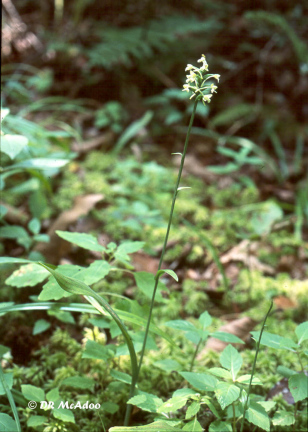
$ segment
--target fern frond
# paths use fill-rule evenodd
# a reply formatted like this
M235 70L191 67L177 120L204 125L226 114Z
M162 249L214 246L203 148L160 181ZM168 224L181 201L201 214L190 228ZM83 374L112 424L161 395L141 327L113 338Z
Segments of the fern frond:
M102 41L91 48L88 52L90 66L102 66L108 70L118 64L121 64L130 67L134 61L141 61L153 57L155 53L160 52L165 53L171 50L172 44L185 36L189 36L206 32L206 33L217 31L220 27L218 21L214 19L203 21L199 21L196 17L192 16L187 17L176 15L178 16L170 16L160 20L153 20L148 22L146 28L138 27L124 28L106 27L102 30L98 30L96 34Z
M294 30L283 16L274 13L270 13L266 11L258 10L260 11L250 11L245 14L245 18L249 19L249 20L258 22L262 21L275 27L281 31L281 33L285 34L292 44L297 57L300 63L308 63L308 47L306 43L300 39Z

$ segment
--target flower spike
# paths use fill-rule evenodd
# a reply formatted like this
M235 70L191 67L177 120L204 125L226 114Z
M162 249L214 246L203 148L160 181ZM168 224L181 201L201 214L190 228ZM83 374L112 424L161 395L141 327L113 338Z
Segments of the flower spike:
M203 53L201 57L202 58L198 59L198 63L202 63L201 67L196 67L190 64L188 64L185 70L190 72L186 77L186 84L184 84L182 91L192 92L190 99L194 98L196 96L198 100L202 100L203 104L210 103L213 93L216 93L217 86L212 83L205 83L207 80L214 79L219 82L220 74L206 74L208 71L208 66L205 55Z

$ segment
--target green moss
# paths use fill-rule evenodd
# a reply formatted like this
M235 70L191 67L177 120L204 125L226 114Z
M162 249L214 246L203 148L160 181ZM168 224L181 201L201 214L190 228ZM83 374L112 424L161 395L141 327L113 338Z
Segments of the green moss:
M209 186L206 190L207 194L210 198L212 205L217 208L233 207L236 206L236 207L253 203L257 202L259 198L259 193L258 189L252 186L246 186L242 184L236 183L231 184L233 185L228 185L228 187L221 189L215 185Z
M285 273L280 273L273 277L264 276L261 272L255 271L249 272L246 268L240 272L237 284L234 289L234 301L243 305L249 302L252 307L249 314L256 319L262 319L262 315L264 311L261 305L265 302L267 303L273 296L284 295L292 301L298 306L297 312L299 316L304 313L308 306L308 297L307 299L308 284L307 280L302 281L294 279L291 279L289 275Z

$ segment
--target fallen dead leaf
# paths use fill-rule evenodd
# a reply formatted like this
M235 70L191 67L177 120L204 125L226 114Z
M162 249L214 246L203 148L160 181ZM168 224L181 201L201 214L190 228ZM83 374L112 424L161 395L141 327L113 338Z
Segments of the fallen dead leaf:
M79 153L85 153L95 149L95 148L99 147L104 144L105 145L110 145L113 141L116 135L112 132L107 132L92 139L78 143L74 143L72 146L72 150Z
M136 271L144 271L156 274L158 267L159 263L159 259L151 257L151 256L142 252L137 252L133 254L132 255L132 264L134 267Z
M285 310L290 309L295 309L297 306L297 304L293 301L285 296L281 295L279 295L273 299L273 301L277 308Z
M245 239L231 249L220 257L221 264L226 264L232 261L237 261L241 262L245 265L251 270L258 270L264 273L271 274L275 274L274 268L268 265L261 262L255 255L256 252L260 246L260 242L252 242Z
M196 176L203 179L208 182L212 182L217 179L218 176L210 171L193 155L187 155L185 159L184 172L184 173L188 173ZM173 162L175 166L180 166L181 159L179 155L173 157Z
M56 230L66 230L69 225L77 221L79 217L85 215L100 201L105 197L101 194L90 194L83 196L79 196L75 198L74 204L73 208L60 214L50 227L47 233L50 237L50 241L47 243L39 243L35 249L37 251L43 254L48 263L57 264L62 257L70 250L71 244L62 239L56 234Z

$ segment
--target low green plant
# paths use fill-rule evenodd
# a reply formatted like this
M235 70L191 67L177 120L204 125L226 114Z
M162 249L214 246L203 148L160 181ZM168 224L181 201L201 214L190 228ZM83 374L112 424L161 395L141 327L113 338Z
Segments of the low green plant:
M240 353L232 345L228 345L221 354L219 360L221 367L214 367L207 369L201 368L201 372L178 372L194 389L185 387L177 390L173 393L172 397L164 402L155 395L139 392L130 402L155 416L155 421L148 426L149 430L164 431L202 431L201 419L203 425L207 425L209 432L233 432L247 430L244 423L249 422L249 428L254 426L266 431L272 430L277 431L284 426L289 426L293 430L305 430L296 428L296 417L301 403L301 412L305 417L305 409L308 385L308 378L304 371L303 361L307 360L307 345L303 342L308 340L308 321L298 325L296 329L297 342L291 339L263 331L266 320L272 308L272 303L263 322L260 332L251 332L254 339L258 341L251 373L238 376L243 364L243 359ZM301 371L295 371L283 366L278 366L278 372L289 379L288 385L295 402L293 413L289 410L278 407L276 402L272 400L266 400L257 394L251 393L251 386L263 386L259 378L255 376L258 352L260 345L266 346L276 350L292 350L298 355ZM190 340L190 335L199 337L201 330L197 336L196 329L179 320L178 326L174 320L174 325L181 330L185 329ZM110 432L129 432L146 430L143 426L133 428L119 427L110 428ZM205 313L199 318L204 322L209 319L209 315Z
M185 320L172 320L165 323L165 326L172 328L176 330L184 331L184 334L187 339L195 344L196 346L194 354L191 360L190 369L190 373L195 365L194 364L196 358L201 344L204 344L209 336L216 338L224 342L233 343L238 343L242 344L244 343L241 339L236 336L226 332L209 332L206 328L210 326L212 322L212 318L206 310L205 312L201 314L198 320L198 325L196 326L190 322Z
M53 138L57 137L55 142L59 144L58 138L67 139L72 136L66 131L49 131L43 127L23 118L20 114L10 114L9 109L2 109L1 122L2 126L1 137L1 154L0 187L2 200L0 210L0 237L14 240L29 253L36 242L48 242L48 235L41 233L41 221L46 211L48 202L46 198L51 192L51 179L59 173L61 169L75 156L64 148L63 151L55 151ZM6 216L10 208L16 207L26 195L27 202L31 215L30 219L22 212L15 211L15 225L9 224L6 220ZM28 256L37 259L43 258L37 253ZM22 179L22 183L15 185L17 179Z

